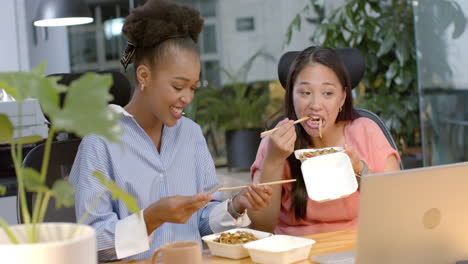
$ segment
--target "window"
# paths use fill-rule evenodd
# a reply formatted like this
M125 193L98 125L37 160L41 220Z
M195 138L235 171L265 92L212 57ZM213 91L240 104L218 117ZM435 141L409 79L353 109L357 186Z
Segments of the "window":
M236 21L236 30L239 31L254 31L255 29L254 17L245 17L243 18L237 18Z
M126 4L117 3L90 5L90 9L95 20L92 24L68 27L71 68L72 72L96 71L109 70L122 70L120 63L121 55L126 46L126 40L121 31L125 18L129 13L129 6ZM175 2L198 9L204 19L204 28L200 36L198 46L200 54L202 69L201 68L202 80L207 79L212 85L220 85L220 80L219 71L215 70L219 65L220 56L218 52L218 34L216 14L217 12L217 0L174 0ZM129 67L125 73L129 80L134 80L133 69ZM135 0L135 7L143 4L144 0Z
M175 0L175 2L195 8L201 11L200 13L204 20L204 27L199 39L198 47L201 57L201 80L207 80L211 85L220 86L220 75L219 71L220 59L218 37L218 23L217 16L218 0Z

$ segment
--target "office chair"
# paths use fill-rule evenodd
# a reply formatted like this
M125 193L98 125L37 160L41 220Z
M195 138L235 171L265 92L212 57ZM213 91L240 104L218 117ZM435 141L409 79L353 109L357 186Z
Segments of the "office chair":
M104 74L111 74L113 81L112 85L109 92L113 96L113 100L109 103L119 105L123 107L129 102L132 95L133 90L131 85L129 81L126 76L122 73L117 71L101 71L95 73ZM81 76L87 72L82 73L59 73L48 75L51 76L56 76L62 78L57 82L64 85L69 86L71 82L81 77ZM64 101L65 93L60 94L60 101L62 106Z
M341 59L349 75L352 88L356 87L359 83L364 75L365 69L365 61L364 57L359 50L352 48L339 48L335 50ZM279 80L283 88L285 89L290 67L295 58L299 55L300 51L291 51L282 55L278 64L278 74ZM355 108L356 111L360 117L365 117L371 119L379 126L392 148L398 151L397 145L392 137L390 132L383 121L374 113L368 110L360 108ZM284 118L282 116L273 120L271 127L275 126L278 122ZM400 161L400 169L403 169L403 165Z
M50 189L56 180L63 179L68 179L81 139L71 139L73 140L56 141L52 142L49 163L46 180L46 184ZM56 209L54 199L51 197L44 220L44 222L76 222L75 210L74 206L67 208L61 207L63 208ZM45 143L42 143L31 150L24 159L22 166L32 168L39 172L42 167L42 161L45 147ZM32 215L34 202L36 197L36 193L26 192L26 199L28 206L29 213ZM17 210L18 222L23 223L20 208L20 195L18 192L17 199Z

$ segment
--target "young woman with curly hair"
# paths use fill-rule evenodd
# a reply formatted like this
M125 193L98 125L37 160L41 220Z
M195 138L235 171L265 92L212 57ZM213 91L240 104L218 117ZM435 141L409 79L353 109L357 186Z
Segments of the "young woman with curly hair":
M76 210L78 218L90 210L86 223L96 228L100 260L149 258L155 249L168 242L184 240L201 241L201 236L251 224L245 209L262 209L269 203L272 193L272 188L252 185L235 198L222 202L220 193L204 194L218 184L214 164L200 127L193 121L183 116L183 110L192 100L199 85L200 61L196 45L203 23L198 10L163 1L149 0L144 5L134 9L126 19L123 30L129 44L122 59L125 68L133 60L137 85L130 103L124 107L112 105L122 116L120 123L124 131L121 139L123 146L108 142L100 137L93 135L84 138L80 146L71 175L71 181L76 187ZM93 170L98 170L116 182L118 186L137 198L143 217L131 214L122 202L112 198L92 175ZM92 204L100 192L104 193L93 209Z

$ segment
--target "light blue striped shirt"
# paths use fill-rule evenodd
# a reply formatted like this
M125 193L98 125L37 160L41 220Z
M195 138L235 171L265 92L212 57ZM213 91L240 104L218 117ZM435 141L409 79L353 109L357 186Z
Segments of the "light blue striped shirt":
M120 121L124 131L122 138L123 146L109 142L101 137L94 135L85 136L79 148L70 177L70 181L76 188L76 206L77 220L90 209L90 214L85 223L94 227L97 234L97 243L100 259L105 260L116 259L115 238L116 223L131 215L124 203L119 200L113 201L109 192L105 192L99 200L95 208L90 208L97 196L105 189L91 173L97 170L116 182L119 186L137 199L140 208L145 208L164 197L178 195L193 195L203 190L207 191L218 184L214 164L208 149L205 139L199 126L190 119L183 117L172 127L164 126L162 136L160 153L151 140L132 116L120 108L123 113ZM153 251L165 243L183 240L201 241L201 236L221 231L210 227L210 213L215 207L220 207L221 193L215 192L215 199L197 212L184 224L165 223L153 232L149 251L132 256L126 259L137 259L150 257ZM224 208L224 213L228 214Z

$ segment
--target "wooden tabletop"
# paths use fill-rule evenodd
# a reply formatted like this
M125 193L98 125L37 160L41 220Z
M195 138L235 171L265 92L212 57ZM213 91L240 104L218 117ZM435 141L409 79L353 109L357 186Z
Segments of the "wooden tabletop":
M326 233L305 236L303 237L313 239L317 242L312 247L310 254L310 256L313 256L344 251L354 250L356 241L356 230L345 230L347 231L342 231ZM250 264L254 263L250 258L246 258L238 260L233 260L225 258L213 256L209 255L209 250L203 250L203 259L204 263L209 264ZM146 259L125 261L118 262L114 262L111 264L152 264L150 258ZM314 263L313 260L305 260L296 264L301 264Z

